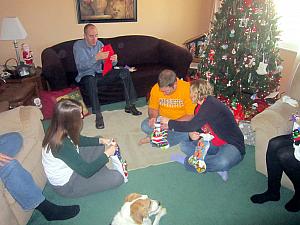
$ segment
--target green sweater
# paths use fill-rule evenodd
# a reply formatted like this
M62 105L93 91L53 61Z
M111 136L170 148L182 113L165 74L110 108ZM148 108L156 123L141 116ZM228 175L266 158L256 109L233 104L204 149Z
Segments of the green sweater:
M87 178L90 177L100 170L109 160L106 154L102 154L92 162L86 162L78 153L76 149L76 146L71 142L70 138L65 138L65 139L62 144L57 153L52 153L54 157L58 158L65 162L71 169L82 176ZM80 142L79 147L94 146L98 146L99 144L99 138L94 137L90 137L80 136ZM86 147L84 150L87 149Z

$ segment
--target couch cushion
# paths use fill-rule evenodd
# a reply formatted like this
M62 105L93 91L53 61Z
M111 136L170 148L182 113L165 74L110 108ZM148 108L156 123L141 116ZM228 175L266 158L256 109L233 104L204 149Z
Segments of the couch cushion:
M171 69L166 66L162 64L150 64L148 65L143 65L137 66L136 65L137 71L130 74L132 74L132 79L137 93L139 93L137 97L142 97L146 96L148 92L150 92L151 89L153 85L157 82L158 78L158 76L162 70L167 69ZM144 81L147 80L147 82Z
M159 63L159 39L154 37L137 35L130 35L128 36L121 36L112 38L100 39L103 43L107 44L110 43L118 56L118 65L124 66L126 65L130 66L134 66L142 64L152 64Z

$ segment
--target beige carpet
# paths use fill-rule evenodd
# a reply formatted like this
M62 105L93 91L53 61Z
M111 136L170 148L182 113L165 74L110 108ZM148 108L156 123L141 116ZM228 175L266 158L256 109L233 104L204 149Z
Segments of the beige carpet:
M152 147L150 144L138 145L138 140L146 136L141 130L140 125L143 120L147 117L147 106L138 109L143 112L143 116L133 116L124 112L124 110L108 111L104 111L103 114L105 125L105 129L99 130L95 128L95 115L90 115L84 118L84 125L83 129L82 134L88 136L95 136L100 135L109 138L115 138L119 145L122 156L127 162L128 166L128 170L132 170L165 163L170 162L170 155L173 153L179 153L180 151L179 146L175 146L166 150L162 150L159 148Z

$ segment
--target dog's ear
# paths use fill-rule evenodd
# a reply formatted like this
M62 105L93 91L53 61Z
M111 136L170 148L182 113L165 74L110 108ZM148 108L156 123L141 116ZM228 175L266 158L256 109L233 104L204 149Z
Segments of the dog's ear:
M125 199L125 202L130 202L142 196L141 195L141 194L136 193L132 193L128 195L127 195Z
M149 199L140 199L133 203L130 208L130 213L133 220L138 224L142 224L144 218L148 217L150 205L151 203Z

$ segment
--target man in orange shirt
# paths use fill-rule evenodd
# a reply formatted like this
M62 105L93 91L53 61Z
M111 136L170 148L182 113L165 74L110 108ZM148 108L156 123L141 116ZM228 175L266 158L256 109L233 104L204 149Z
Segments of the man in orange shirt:
M177 79L175 72L171 70L163 70L160 74L158 79L158 83L153 86L151 90L150 95L148 110L148 115L149 117L144 120L141 125L142 130L146 133L147 136L139 141L139 145L140 144L150 143L150 135L153 131L155 122L159 116L163 116L173 120L184 121L188 121L192 119L194 115L195 104L192 103L190 96L190 83ZM170 146L176 145L182 140L188 137L188 133L182 132L177 132L169 130L168 133L168 141Z

